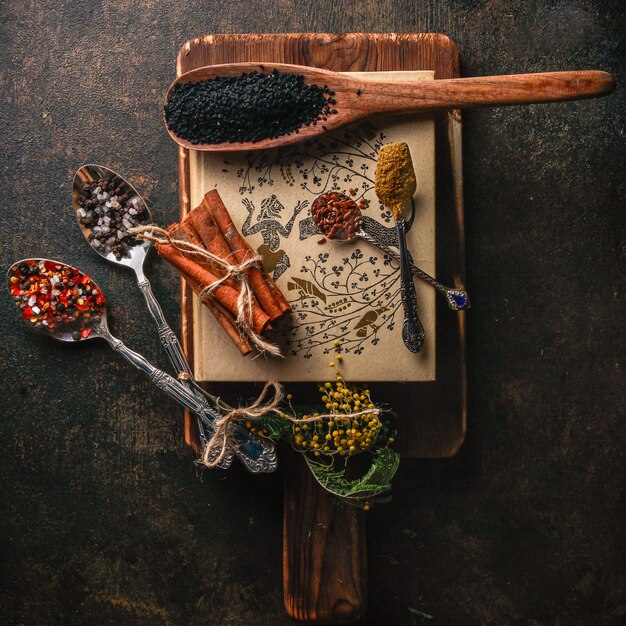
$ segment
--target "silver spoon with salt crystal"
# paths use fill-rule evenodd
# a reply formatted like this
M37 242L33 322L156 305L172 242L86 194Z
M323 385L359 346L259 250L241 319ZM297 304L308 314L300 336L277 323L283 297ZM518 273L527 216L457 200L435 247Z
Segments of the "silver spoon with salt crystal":
M131 227L152 222L152 215L145 201L133 186L116 172L102 165L88 164L78 169L74 177L72 190L73 206L80 228L92 249L109 262L132 269L135 273L139 288L143 294L149 311L157 325L160 340L176 371L182 374L183 384L208 410L212 407L199 389L176 335L167 323L161 308L152 291L150 283L143 271L143 264L151 246L150 242L136 239L127 232ZM232 443L239 458L251 472L273 472L277 467L274 443L254 434L242 426L236 424L232 432L235 439ZM250 450L255 450L253 455L248 454Z

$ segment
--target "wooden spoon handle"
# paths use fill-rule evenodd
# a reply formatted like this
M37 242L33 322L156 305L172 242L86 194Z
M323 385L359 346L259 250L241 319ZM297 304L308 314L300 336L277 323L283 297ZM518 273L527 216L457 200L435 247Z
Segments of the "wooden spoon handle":
M597 97L608 94L614 89L615 83L611 75L602 71L574 71L570 72L557 72L449 79L415 83L365 83L361 90L370 111L402 113L448 109L553 102Z

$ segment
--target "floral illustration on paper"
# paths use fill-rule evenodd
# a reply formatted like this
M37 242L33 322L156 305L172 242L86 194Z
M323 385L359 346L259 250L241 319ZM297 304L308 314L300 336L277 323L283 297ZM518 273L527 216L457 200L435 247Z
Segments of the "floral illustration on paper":
M329 265L329 253L319 253L316 258L307 255L298 276L292 276L287 283L287 296L292 305L297 323L288 329L292 356L300 355L309 359L317 348L324 354L336 349L332 343L336 340L341 340L340 352L362 354L366 344L377 345L380 340L380 330L385 329L392 332L395 326L395 317L399 307L400 289L397 263L384 254L382 261L375 255L365 256L361 248L354 248L350 255L343 258L341 265Z
M281 240L297 236L299 241L321 236L308 211L315 197L326 192L340 192L358 201L364 199L369 201L368 215L363 215L364 227L386 245L395 246L397 241L391 212L380 204L374 192L374 176L378 152L386 140L385 134L367 123L356 129L316 138L287 150L252 152L247 157L245 166L238 169L239 191L247 216L242 228L244 236L259 234L264 243L257 248L266 269L276 280L281 277L281 286L294 310L294 324L287 329L291 355L310 359L314 352L329 354L335 340L341 339L341 350L347 353L362 354L367 345L378 345L382 331L392 331L396 324L395 317L400 304L400 283L397 263L379 251L371 255L363 251L363 246L329 242L328 245L347 247L341 264L331 261L329 253L310 254L294 263L281 247ZM299 202L280 199L280 189L298 187ZM365 249L376 250L365 243Z

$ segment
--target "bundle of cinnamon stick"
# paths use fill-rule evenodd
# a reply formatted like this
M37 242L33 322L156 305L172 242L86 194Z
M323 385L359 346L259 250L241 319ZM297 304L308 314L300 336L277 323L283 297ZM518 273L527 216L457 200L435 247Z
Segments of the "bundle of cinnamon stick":
M238 301L242 285L234 276L226 276L224 266L193 253L182 250L171 244L157 242L156 250L178 269L186 281L199 296L244 356L252 351L252 346L243 329L236 324L239 313ZM234 266L239 265L256 256L252 248L236 228L217 190L211 190L204 197L201 204L190 212L180 224L172 224L167 230L173 240L183 241L205 249L215 256ZM260 264L253 264L246 268L243 273L253 295L247 309L250 328L259 335L267 331L274 320L291 310L290 305L273 280L264 271Z

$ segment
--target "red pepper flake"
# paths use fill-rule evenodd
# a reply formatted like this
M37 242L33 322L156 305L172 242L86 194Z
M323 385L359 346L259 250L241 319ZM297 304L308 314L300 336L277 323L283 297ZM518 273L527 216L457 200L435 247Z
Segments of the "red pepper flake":
M73 268L56 262L31 259L20 263L13 268L13 273L9 280L11 287L10 291L20 311L22 316L43 329L52 330L61 325L69 325L79 319L79 327L74 329L80 332L84 339L92 333L90 328L81 329L82 322L94 315L101 315L104 309L105 298L88 276ZM83 289L83 294L79 293L80 288L89 284L89 289ZM79 311L86 314L79 317Z

